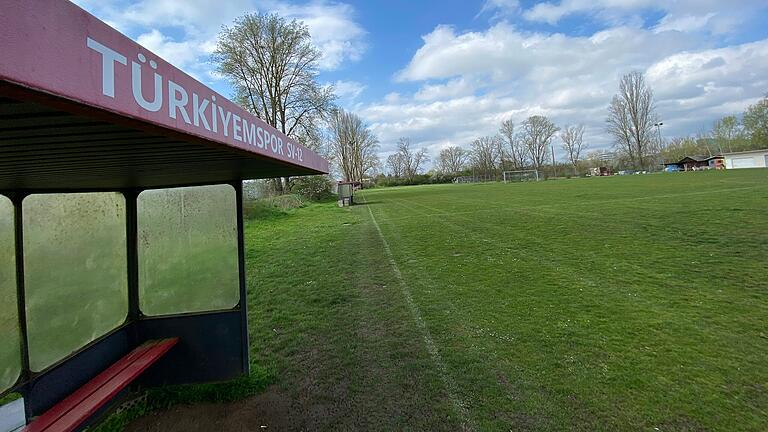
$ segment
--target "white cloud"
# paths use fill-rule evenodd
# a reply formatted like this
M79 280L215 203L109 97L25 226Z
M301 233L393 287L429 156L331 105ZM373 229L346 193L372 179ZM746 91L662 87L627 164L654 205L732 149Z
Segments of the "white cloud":
M649 82L655 90L659 103L659 108L680 121L694 122L703 118L711 119L738 112L764 94L768 88L768 40L722 48L676 54L663 59L648 68L647 75Z
M181 42L174 41L157 30L153 28L150 32L139 35L136 40L140 44L183 71L189 73L199 80L201 79L200 73L205 73L205 68L200 69L199 65L204 64L206 58L213 52L216 45L209 41L197 40L189 40ZM205 79L210 77L201 77Z
M335 93L339 98L351 100L353 101L359 97L366 88L365 84L355 81L348 81L338 80L333 84L335 91Z
M524 33L505 23L499 23L482 32L469 32L458 35L452 27L440 26L423 38L424 44L415 54L408 65L395 76L400 81L415 81L459 77L475 77L477 81L508 82L525 78L538 83L567 78L571 80L585 74L601 74L613 77L617 70L644 66L656 58L695 46L693 39L671 34L657 34L636 28L620 27L599 32L589 37L571 37L561 34Z
M610 10L612 13L634 11L638 9L655 6L663 2L656 0L563 0L558 3L551 2L545 3L538 3L531 8L524 11L523 15L527 20L546 22L550 24L555 24L564 17L576 13L592 13L603 10Z
M423 86L414 96L415 100L425 101L459 97L473 95L480 86L478 83L473 83L465 78L460 78L451 80L443 84L428 84Z
M200 77L214 79L213 66L207 60L209 55L215 48L215 40L221 28L232 24L234 19L246 13L261 12L275 12L288 19L294 19L304 22L321 54L319 65L322 70L336 70L346 62L360 60L366 49L365 39L366 33L355 19L354 9L349 5L318 0L299 5L273 0L234 0L220 1L198 0L140 0L122 7L114 3L91 0L75 0L82 6L124 33L137 36L138 42L144 45L175 65Z
M400 93L396 92L392 92L387 94L384 98L384 102L388 103L389 104L394 104L400 102L401 98L401 97Z
M720 0L561 0L536 4L522 11L522 16L529 21L540 22L556 25L564 18L576 14L588 15L613 24L622 23L626 24L634 22L639 25L643 23L638 14L644 11L653 11L665 13L660 24L661 29L681 31L706 30L715 34L731 32L738 29L738 24L751 18L755 12L768 7L764 0L741 0L731 3L726 3Z
M669 31L689 32L699 30L705 27L710 20L717 14L714 13L709 13L702 16L686 15L682 16L666 15L654 29L656 32Z
M476 137L496 133L502 119L511 118L517 123L534 114L547 115L559 125L582 123L586 125L585 137L592 149L607 148L611 143L603 128L607 107L618 86L619 76L631 70L645 71L657 97L658 110L665 123L664 135L685 135L700 131L722 115L739 112L768 89L768 40L722 48L710 48L705 40L692 34L631 27L615 27L584 37L524 32L505 22L500 22L483 31L460 33L450 26L438 26L423 38L423 43L405 67L395 75L397 80L419 84L419 89L408 95L387 96L384 100L363 106L359 112L379 136L383 152L391 151L398 137L409 136L416 145L429 147L435 153L447 145L467 146Z
M322 1L317 1L304 5L290 5L286 3L272 3L270 9L289 19L295 19L305 22L312 36L313 42L319 49L322 55L320 65L322 69L329 70L337 69L346 61L356 61L361 58L367 47L365 41L366 32L355 20L354 10L351 5L340 3L329 3Z
M486 0L475 18L477 18L484 14L492 14L492 19L499 19L510 16L518 12L520 8L519 1L517 0Z

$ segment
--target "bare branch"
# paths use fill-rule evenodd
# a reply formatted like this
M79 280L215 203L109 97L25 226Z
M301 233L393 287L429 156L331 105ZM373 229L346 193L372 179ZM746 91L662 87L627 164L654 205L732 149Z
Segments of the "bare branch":
M653 147L653 125L657 120L652 90L647 85L641 72L634 71L622 77L619 88L619 93L614 96L609 107L609 114L606 120L608 132L613 136L616 147L626 155L636 168L647 168L647 163Z
M471 144L471 163L477 174L491 175L496 173L500 162L501 154L501 140L499 136L485 136L474 140Z
M331 153L346 181L361 181L380 165L376 152L378 148L378 140L357 115L339 109L333 111L330 117L329 126L331 136L329 141Z
M525 120L522 124L522 129L520 138L534 167L538 170L543 166L546 161L549 154L549 148L552 139L559 130L547 117L539 115L534 115Z
M584 146L583 141L584 125L578 125L576 126L565 126L560 136L563 144L562 146L566 153L574 169L574 173L578 175L578 162L580 161L582 152L585 150L586 146Z
M437 169L441 172L447 174L457 174L464 170L467 164L469 157L468 152L459 146L453 146L441 150L438 157Z

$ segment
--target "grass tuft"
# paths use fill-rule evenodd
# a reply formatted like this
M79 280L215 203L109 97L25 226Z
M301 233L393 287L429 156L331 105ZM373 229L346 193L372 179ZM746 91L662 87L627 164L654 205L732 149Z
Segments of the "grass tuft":
M308 204L306 200L300 196L295 194L291 194L253 200L248 200L243 203L244 210L244 218L248 220L259 219L266 219L279 218L290 214L296 209L304 207Z

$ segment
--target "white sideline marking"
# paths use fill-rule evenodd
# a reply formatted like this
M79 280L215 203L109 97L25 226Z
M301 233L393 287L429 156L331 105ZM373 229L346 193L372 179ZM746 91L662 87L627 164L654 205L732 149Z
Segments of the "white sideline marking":
M462 422L462 430L467 431L472 431L476 430L469 417L469 414L464 403L458 395L456 390L457 386L455 382L451 377L427 326L424 321L419 310L412 297L409 289L391 251L390 247L384 236L382 231L371 209L367 204L367 200L364 201L374 225L383 244L386 255L390 265L391 266L400 285L402 294L405 298L408 308L414 320L421 331L423 339L429 353L439 372L442 381L452 405Z

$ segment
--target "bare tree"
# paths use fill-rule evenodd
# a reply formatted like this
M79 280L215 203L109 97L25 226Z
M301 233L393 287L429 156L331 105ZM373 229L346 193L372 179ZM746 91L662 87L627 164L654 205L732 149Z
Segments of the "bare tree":
M653 98L653 92L647 84L641 72L635 71L623 76L620 82L619 93L614 96L609 107L609 114L607 120L607 130L611 134L618 149L625 153L636 168L646 168L646 162L653 141L652 128L657 119Z
M560 136L563 144L562 146L566 153L569 160L573 166L575 175L578 175L578 163L581 158L582 151L587 147L583 145L583 141L584 125L579 125L575 126L567 125L563 130Z
M515 134L515 126L511 118L502 122L499 132L502 141L505 147L502 149L505 155L507 155L512 165L513 169L518 170L522 169L526 166L528 157L526 149L522 142L521 137Z
M559 130L547 117L539 115L534 115L525 120L522 124L522 129L520 138L534 167L538 170L545 164L549 151L550 144L552 139Z
M425 149L414 151L411 147L410 139L405 137L401 137L398 142L398 148L396 153L388 158L388 164L391 170L396 177L401 177L410 179L417 175L425 163L429 161L429 157ZM399 175L394 174L396 170ZM399 169L394 169L396 167Z
M498 167L500 160L500 138L497 136L485 136L477 139L472 142L471 147L470 159L473 167L477 172L486 175L494 174Z
M404 163L402 155L398 152L392 154L387 157L386 165L391 175L397 178L403 178L405 170L404 167Z
M464 170L468 160L468 152L459 146L453 146L441 150L438 157L438 170L443 173L448 174L456 174Z
M345 181L361 181L379 167L379 160L376 152L378 148L378 140L357 115L337 108L331 114L329 123L330 135L329 145L332 157L339 167Z
M235 20L233 27L225 27L218 36L217 45L213 55L219 73L228 78L235 91L235 100L242 106L272 126L289 136L303 143L310 142L307 138L317 135L318 122L330 111L334 99L333 88L320 85L317 80L317 66L321 54L311 43L311 38L306 26L297 20L288 21L274 14L247 14ZM284 179L280 188L287 189L288 179Z

